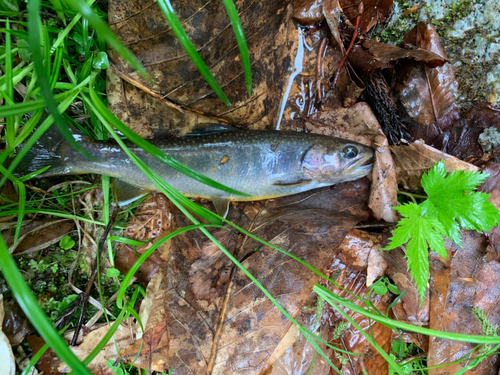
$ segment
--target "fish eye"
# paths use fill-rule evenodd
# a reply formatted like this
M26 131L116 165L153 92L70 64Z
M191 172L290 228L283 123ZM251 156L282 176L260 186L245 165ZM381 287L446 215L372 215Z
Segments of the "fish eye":
M352 145L348 145L343 148L342 153L343 156L348 159L352 159L356 157L357 156L359 152L357 148L356 147Z

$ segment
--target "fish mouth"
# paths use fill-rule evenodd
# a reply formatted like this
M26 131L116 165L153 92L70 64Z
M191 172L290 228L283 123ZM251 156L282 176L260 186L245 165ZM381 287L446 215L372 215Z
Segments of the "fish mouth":
M366 176L372 171L374 163L374 155L366 155L361 158L352 162L344 171L344 174L348 176L349 180L353 180L361 178Z

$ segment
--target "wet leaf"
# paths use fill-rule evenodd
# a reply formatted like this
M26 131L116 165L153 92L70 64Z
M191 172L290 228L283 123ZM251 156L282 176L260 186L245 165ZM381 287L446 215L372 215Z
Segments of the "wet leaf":
M407 63L398 65L395 74L395 84L392 88L396 98L404 107L409 115L419 124L423 126L432 126L440 131L444 130L459 118L458 106L455 101L455 97L458 87L458 83L454 75L454 69L450 63L441 64L434 66L420 64L416 65ZM418 49L431 52L441 57L443 61L447 61L447 57L440 43L439 37L433 25L420 22L404 37L405 47L411 50ZM410 132L415 138L419 138L419 130L410 128ZM434 139L425 139L431 144Z
M500 127L500 112L497 107L493 107L488 104L478 104L468 111L457 121L452 126L436 137L433 142L435 146L450 154L463 159L472 157L477 160L484 153L491 151L500 146L498 131Z
M31 333L33 330L27 318L20 307L18 303L14 300L4 303L3 306L2 311L4 314L3 322L1 331L7 336L10 343L14 346L19 345L29 333Z
M500 322L500 307L498 302L500 297L500 288L497 282L500 272L500 265L492 248L488 248L488 242L485 235L470 231L462 231L463 244L462 249L448 241L446 245L449 260L447 261L431 253L431 281L430 285L431 305L429 328L450 332L459 332L464 334L479 335L483 334L480 323L473 313L471 307L480 308L485 314L491 323L498 326ZM431 336L428 357L428 366L435 366L454 361L469 356L470 352L476 345L455 341L432 338ZM498 356L490 356L483 359L479 365L473 370L481 374L497 374L499 369ZM458 363L432 370L432 374L454 373L462 369L463 364ZM478 356L476 351L472 356Z
M400 184L406 189L413 191L418 190L421 186L420 182L422 175L435 165L438 161L443 160L448 174L454 170L473 171L478 172L479 168L436 149L420 141L416 141L411 146L390 146L391 152L393 153L398 184Z
M189 122L199 114L209 113L213 118L221 118L236 124L253 125L258 128L268 126L277 113L279 100L287 85L288 69L293 63L289 53L294 47L288 36L299 32L286 32L291 9L288 2L253 2L246 0L235 2L246 37L252 66L253 82L252 98L248 98L246 85L236 41L223 3L200 0L195 0L188 2L172 2L173 8L194 45L216 79L221 85L233 107L229 110L213 93L183 50L156 3L151 5L130 1L109 3L109 25L140 60L156 81L152 86L127 66L114 54L110 54L116 73L123 79L150 94L142 98L146 102L137 102L138 96L128 99L118 85L113 85L109 91L121 96L110 101L114 112L120 113L119 118L140 116L144 122L144 113L149 113L144 127L175 129L179 124ZM179 113L180 106L188 111ZM139 106L147 110L138 113Z
M383 22L390 14L391 9L393 5L393 0L371 0L369 1L363 1L364 10L361 16L360 27L362 34L365 34L377 24ZM358 6L361 0L340 0L339 3L345 15L352 25L356 25L356 18L358 14Z
M144 252L152 246L154 242L168 234L173 230L171 219L172 204L163 194L157 193L153 193L142 202L137 208L133 216L130 220L123 234L123 237L144 243L147 242L145 245L137 246L121 243L116 251L115 262L116 268L125 274ZM136 275L137 278L146 284L157 270L159 266L168 256L170 247L170 243L166 242L143 263Z
M342 361L338 355L329 357L339 369L341 374L355 374L360 373L364 370L371 374L386 374L388 370L388 365L384 358L378 353L359 331L332 309L329 305L325 305L323 316L324 328L329 328L328 339L341 349L361 355L359 356L350 356L339 353L346 360ZM359 296L363 296L367 298L371 291L367 286L366 271L368 256L373 247L378 241L376 237L363 234L358 231L352 231L340 247L338 252L328 268L328 272L335 272L339 275L335 281L344 289L336 287L328 287L332 292L344 298L350 299L348 292L352 292ZM370 332L371 336L383 350L388 351L392 340L392 331L387 327L371 322L367 318L347 310L348 315L366 332ZM386 294L378 295L373 293L370 299L377 308L382 312L386 311L392 297ZM345 328L338 333L335 328L344 324Z
M74 228L74 222L67 220L61 220L47 221L37 220L23 226L20 235L20 240L17 244L13 244L14 236L8 231L4 231L2 234L7 244L11 249L15 253L34 252L39 251L59 242L63 238Z
M199 233L193 231L174 238L172 242L171 261L160 266L165 275L157 292L154 305L149 309L155 326L162 322L167 322L167 330L160 339L157 350L151 351L151 363L159 370L174 367L179 374L191 372L202 373L212 368L212 374L256 374L277 359L271 356L272 351L286 350L285 339L292 325L244 274L234 268L214 246ZM361 217L366 217L367 184L365 179L335 186L331 189L320 190L274 200L263 206L264 202L252 203L238 203L237 209L230 210L229 219L245 227L251 227L253 233L291 252L318 269L322 269L346 234ZM242 263L264 286L292 316L296 316L308 299L317 276L285 255L255 241L222 229L212 229L225 247L241 259L247 259ZM133 358L141 342L137 342L126 353L126 358ZM181 215L174 214L175 224L180 227L187 224ZM139 366L148 367L149 355L139 357ZM257 215L249 208L257 205Z
M378 69L386 69L395 67L397 63L407 60L413 63L423 62L427 67L432 68L445 64L446 59L433 52L421 48L413 49L406 49L391 45L378 42L368 39L363 39L360 43L354 47L349 57L349 60L353 66L361 71L365 75L370 73Z

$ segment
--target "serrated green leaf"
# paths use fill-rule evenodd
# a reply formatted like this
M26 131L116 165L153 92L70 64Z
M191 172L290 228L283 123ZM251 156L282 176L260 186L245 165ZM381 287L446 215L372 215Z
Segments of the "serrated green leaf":
M488 178L489 174L464 171L455 171L447 175L443 160L434 166L429 172L423 175L421 183L429 198L419 205L411 203L394 208L404 217L398 224L388 245L384 250L393 249L408 242L407 250L408 266L422 300L424 297L429 273L428 256L428 248L445 258L447 255L444 245L443 235L445 235L461 247L460 227L478 231L487 231L500 224L500 213L489 201L489 194L473 191Z
M397 227L393 232L393 236L389 245L384 250L392 249L401 246L409 241L406 254L408 259L408 267L414 280L421 299L423 300L429 275L428 252L429 247L440 255L446 258L446 251L444 244L443 236L446 232L443 226L437 218L432 216L427 216L421 206L414 203L411 203L395 208L404 218L399 222Z
M479 231L486 231L490 230L500 222L500 214L496 208L489 202L489 195L481 192L471 192L474 190L490 176L484 173L477 173L465 171L455 171L446 177L446 172L443 161L441 161L422 177L422 185L429 198L422 205L428 214L437 217L445 228L447 236L461 247L460 230L458 224L464 228Z

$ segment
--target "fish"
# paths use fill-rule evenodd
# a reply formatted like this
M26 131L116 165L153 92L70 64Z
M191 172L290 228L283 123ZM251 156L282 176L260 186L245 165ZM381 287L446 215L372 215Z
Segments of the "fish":
M234 127L217 124L207 124L184 136L170 139L149 141L155 146L184 165L209 178L248 196L228 193L195 180L168 166L131 142L126 144L134 153L162 178L186 197L208 199L212 201L218 214L226 217L230 201L254 201L282 197L361 178L369 174L372 168L373 149L361 144L333 137L318 134L299 132L242 130ZM76 150L65 140L56 127L52 126L29 151L14 173L18 175L25 175L49 166L51 167L37 177L46 177L60 175L100 174L114 178L115 201L121 206L158 189L139 169L130 159L119 145L113 141L98 141L72 128L72 133L76 140L95 160L90 160Z

